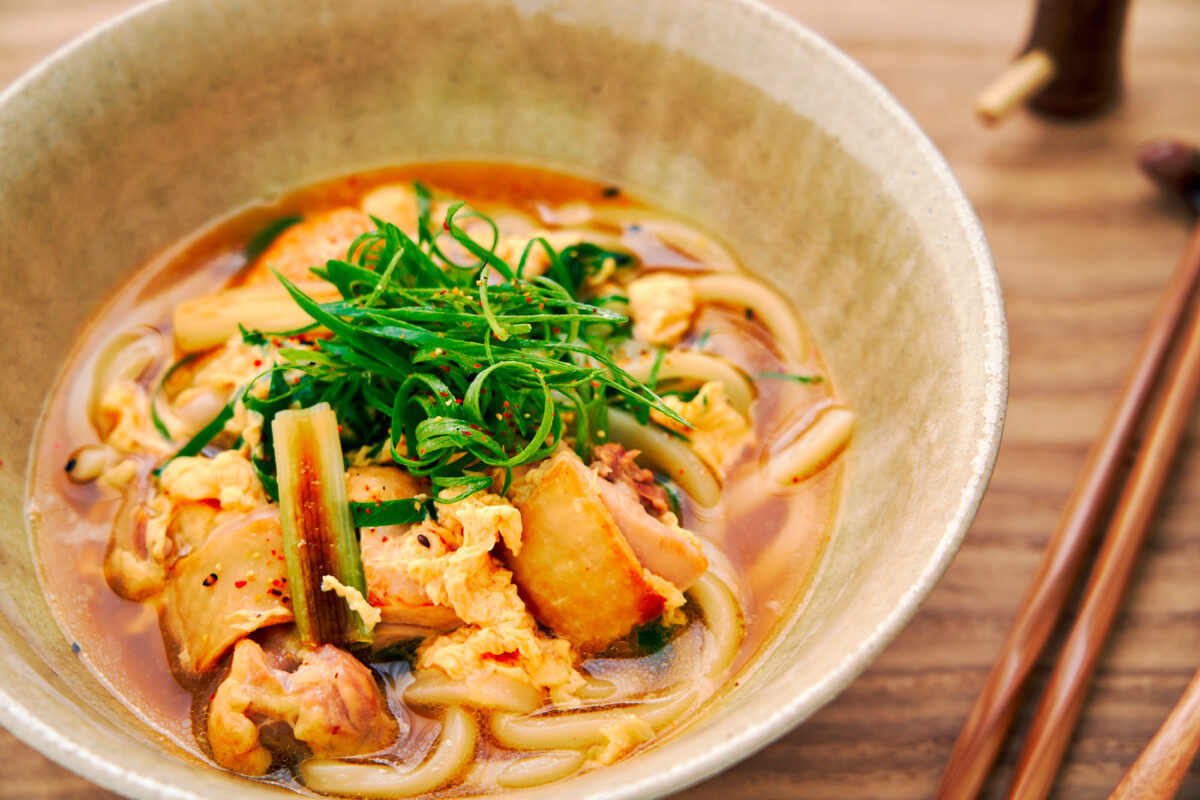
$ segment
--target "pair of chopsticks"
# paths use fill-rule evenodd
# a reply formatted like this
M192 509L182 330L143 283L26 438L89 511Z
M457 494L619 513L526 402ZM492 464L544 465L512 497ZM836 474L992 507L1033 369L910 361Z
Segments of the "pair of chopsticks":
M1081 609L1039 703L1019 759L1008 795L1009 800L1041 800L1048 795L1083 704L1095 665L1122 598L1200 384L1200 311L1191 307L1200 279L1200 227L1197 223L1178 268L1168 284L1108 422L1093 448L1018 612L1017 619L959 735L936 795L939 800L969 800L977 795L997 755L1017 709L1023 686L1054 628L1104 514L1118 486L1123 458L1140 426L1145 428L1143 443L1122 487L1082 600ZM1123 798L1173 796L1200 743L1200 674L1196 675L1181 702L1113 796ZM1200 151L1177 142L1158 142L1141 150L1142 168L1161 185L1183 195L1200 214ZM1169 368L1165 367L1172 350L1176 352Z

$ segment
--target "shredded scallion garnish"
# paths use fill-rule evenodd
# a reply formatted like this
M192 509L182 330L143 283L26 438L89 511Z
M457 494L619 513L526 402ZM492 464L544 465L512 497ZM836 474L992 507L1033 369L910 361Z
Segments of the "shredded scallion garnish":
M514 468L548 457L566 439L584 456L607 437L607 405L618 402L643 417L652 408L685 425L654 391L618 367L613 348L628 335L629 318L583 296L586 280L610 262L625 267L634 257L584 242L557 252L543 239L532 239L515 267L495 254L498 233L491 219L458 203L450 207L442 226L431 225L429 192L417 185L421 217L417 242L392 224L376 219L376 229L357 238L345 260L332 260L312 272L336 285L342 300L322 305L282 276L277 276L296 302L327 334L279 349L282 362L260 375L242 395L247 408L265 416L264 433L278 411L326 402L336 411L346 447L372 447L416 475L430 478L436 500L457 499L493 485L498 473L506 489ZM544 276L525 274L533 248L542 248L550 264ZM253 455L256 469L269 478L273 470L269 440ZM438 242L448 235L473 262L452 261ZM481 220L486 244L480 243L465 229L470 220Z

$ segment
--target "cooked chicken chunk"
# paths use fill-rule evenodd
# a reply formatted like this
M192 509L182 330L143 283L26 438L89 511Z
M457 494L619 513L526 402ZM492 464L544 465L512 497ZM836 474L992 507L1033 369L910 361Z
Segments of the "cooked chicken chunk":
M396 737L398 727L368 668L340 649L326 644L307 652L294 673L271 668L261 647L249 638L236 645L230 673L215 692L209 711L206 734L215 759L223 766L246 775L264 775L270 768L274 757L260 739L260 726L276 719L287 724L296 740L306 745L316 757L341 757L375 752L389 745Z
M694 536L689 532L679 527L673 514L667 513L666 522L650 515L627 490L601 479L596 485L601 499L627 542L643 567L674 584L681 592L687 589L707 570L707 560Z
M652 472L636 464L635 459L639 451L627 451L619 444L611 443L595 448L592 468L603 480L597 484L602 499L642 565L653 573L670 581L681 591L688 589L707 568L707 562L699 543L691 532L681 528L675 514L671 512L666 491L655 479Z
M670 499L665 489L655 480L654 475L650 470L638 465L635 459L641 452L637 450L627 450L620 444L614 442L594 447L592 468L599 476L621 488L640 503L648 513L660 519L671 510Z
M363 528L360 533L361 550L368 593L367 597L370 604L380 609L384 623L410 626L422 635L452 630L462 622L451 607L434 603L420 584L408 575L413 552L423 552L432 558L445 554L447 548L440 538L423 535L430 547L419 546L415 549L410 541L421 535L407 526L389 526L377 528Z
M450 607L433 603L421 585L408 575L409 554L415 551L405 543L417 536L410 524L362 528L360 532L360 546L366 580L368 601L382 612L382 619L387 635L392 638L422 636L454 629L462 622ZM347 473L347 493L350 501L364 503L385 502L413 497L427 491L426 484L396 466L352 466ZM430 541L430 546L445 549L441 541Z
M174 668L177 673L194 676L211 669L230 646L253 631L271 625L293 621L283 555L282 532L277 514L260 512L222 525L212 531L202 546L175 562L160 608L160 622L168 653L176 654Z
M271 267L293 282L312 280L311 267L324 265L329 259L346 259L349 247L360 234L374 230L374 224L368 215L354 208L345 207L331 210L308 218L287 229L258 257L245 273L245 284L250 285L276 282Z
M659 580L642 566L600 494L600 480L572 451L563 450L526 476L513 491L513 504L520 510L523 526L522 545L518 554L506 550L505 559L529 609L540 622L581 649L594 651L627 634L635 626L650 621L666 610L668 599Z

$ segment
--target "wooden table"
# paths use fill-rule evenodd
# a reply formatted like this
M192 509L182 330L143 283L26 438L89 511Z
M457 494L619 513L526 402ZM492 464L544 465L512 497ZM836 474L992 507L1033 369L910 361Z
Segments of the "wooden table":
M1182 208L1163 201L1133 167L1133 149L1146 138L1172 134L1200 141L1200 4L1192 0L1140 0L1132 6L1127 45L1127 95L1118 110L1091 124L1052 124L1024 115L993 131L981 129L968 111L974 94L1006 63L1026 33L1033 2L1013 0L775 0L778 7L832 40L881 79L931 136L959 176L988 233L1006 297L1012 352L1008 421L995 475L976 522L948 573L915 619L864 675L799 729L727 772L680 796L695 800L738 798L923 798L931 795L969 706L977 694L1094 436L1100 428L1185 238L1188 216ZM1059 798L1105 798L1167 713L1200 661L1200 636L1194 621L1200 612L1200 418L1193 420L1110 645L1100 661L1096 681L1055 790ZM0 0L0 86L65 41L133 4L127 0ZM59 800L112 797L0 732L0 800ZM1002 797L1016 758L1017 746L1009 744L985 796ZM1191 774L1181 796L1200 797L1200 774ZM1017 730L1028 724L1033 704L1025 703ZM1042 659L1036 678L1044 681L1052 662Z

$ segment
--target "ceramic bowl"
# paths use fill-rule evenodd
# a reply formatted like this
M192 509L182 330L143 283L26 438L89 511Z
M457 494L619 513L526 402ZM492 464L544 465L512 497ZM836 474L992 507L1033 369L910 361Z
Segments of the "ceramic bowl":
M4 421L0 428L0 722L48 756L106 787L136 798L260 798L286 792L218 770L170 742L113 699L62 635L40 591L27 522L25 465L42 404L88 315L123 277L174 241L218 217L288 189L379 166L452 157L530 162L611 180L720 234L748 264L796 301L857 419L836 531L808 594L743 673L686 731L625 762L571 779L572 797L647 798L678 790L741 759L798 724L850 682L907 622L952 558L978 506L998 447L1006 390L1006 337L1000 292L981 228L944 160L892 97L843 54L792 20L745 0L356 0L176 0L149 4L79 39L0 95L0 219L0 319L5 320ZM561 796L561 783L529 796Z

